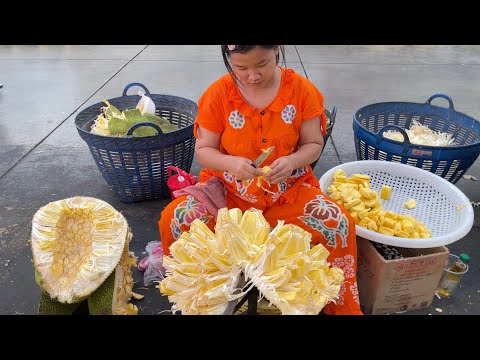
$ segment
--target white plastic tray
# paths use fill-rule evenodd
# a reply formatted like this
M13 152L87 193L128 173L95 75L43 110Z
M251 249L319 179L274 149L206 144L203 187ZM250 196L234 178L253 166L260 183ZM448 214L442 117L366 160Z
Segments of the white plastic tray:
M470 200L454 185L441 177L420 168L400 163L376 160L365 160L342 164L327 171L320 179L321 190L328 196L327 188L331 185L333 172L337 169L343 169L350 177L354 172L370 175L372 189L380 192L382 185L389 185L392 189L390 200L381 200L385 211L389 210L404 215L408 214L413 216L419 221L423 222L430 230L432 238L402 238L381 234L356 225L356 231L357 235L375 242L389 245L410 248L429 248L449 244L461 239L469 232L473 225L474 219L474 212ZM408 210L404 205L409 198L414 198L417 204L414 209Z

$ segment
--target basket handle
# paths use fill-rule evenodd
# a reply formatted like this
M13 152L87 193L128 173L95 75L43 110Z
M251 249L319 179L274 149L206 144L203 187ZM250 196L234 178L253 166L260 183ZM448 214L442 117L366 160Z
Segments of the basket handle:
M167 169L168 174L168 178L171 178L173 175L174 170L176 172L180 175L184 177L189 183L192 183L191 179L189 174L183 170L175 166L169 166Z
M135 124L128 130L127 135L127 136L131 136L133 132L133 131L140 127L144 126L148 126L152 127L158 131L158 136L160 136L164 135L164 133L160 127L157 124L149 122L141 122Z
M446 99L449 103L449 108L450 110L454 110L454 107L452 99L448 96L444 94L438 93L440 94L435 94L430 97L425 103L431 105L432 100L433 100L436 98L441 98Z
M395 130L399 132L403 135L404 141L403 140L404 147L403 151L406 153L411 145L408 135L404 129L397 125L389 124L380 129L376 135L376 145L378 146L384 139L388 140L397 141L391 139L385 138L383 137L383 133L387 130Z
M332 123L334 122L336 117L337 112L337 108L335 105L332 109L331 114L331 119Z
M146 96L150 97L150 93L148 89L142 84L138 82L135 82L128 84L125 88L123 92L122 96L126 96L127 94L127 92L131 87L136 86L141 87L144 91Z

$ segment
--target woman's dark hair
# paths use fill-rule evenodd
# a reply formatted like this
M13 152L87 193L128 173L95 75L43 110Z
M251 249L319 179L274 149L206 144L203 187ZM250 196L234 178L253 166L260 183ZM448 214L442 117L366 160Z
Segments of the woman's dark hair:
M234 80L237 82L237 78L230 64L229 58L231 52L244 54L248 52L254 48L258 46L267 49L274 49L278 48L279 52L276 57L276 64L279 65L281 58L282 62L281 61L282 66L286 66L285 54L285 50L283 45L235 45L234 50L229 50L228 45L221 45L221 50L224 63L228 71Z

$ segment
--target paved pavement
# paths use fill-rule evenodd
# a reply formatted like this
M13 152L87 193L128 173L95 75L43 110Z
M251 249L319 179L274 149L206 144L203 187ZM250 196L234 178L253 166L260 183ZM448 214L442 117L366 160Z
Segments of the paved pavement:
M145 245L150 241L158 240L157 220L168 199L132 204L121 203L102 178L85 143L78 134L74 124L75 115L86 107L102 100L121 96L124 87L133 81L146 84L151 93L176 95L196 101L210 83L225 72L218 45L166 46L157 45L101 46L0 46L0 83L4 85L0 94L0 314L36 314L39 290L34 281L29 244L32 217L36 210L49 202L78 195L91 196L105 200L125 215L135 235L130 249L143 258ZM424 102L433 94L442 93L452 97L456 110L480 120L480 46L358 46L288 45L287 50L287 66L308 77L324 93L327 108L338 107L337 120L331 137L315 170L318 177L333 166L356 160L351 119L355 111L368 104L386 101ZM468 252L472 259L470 269L451 299L435 299L431 307L404 314L480 314L479 257L479 208L475 208L475 225L466 237L448 246L451 253ZM147 296L137 303L141 314L158 314L170 307L167 299L152 287L139 291ZM462 179L456 184L474 203L480 202L479 182ZM468 173L480 179L480 162L476 161ZM135 270L136 287L143 287L141 273ZM198 175L199 167L194 159L191 172ZM440 98L437 105L447 106ZM443 313L436 312L434 308L441 308Z

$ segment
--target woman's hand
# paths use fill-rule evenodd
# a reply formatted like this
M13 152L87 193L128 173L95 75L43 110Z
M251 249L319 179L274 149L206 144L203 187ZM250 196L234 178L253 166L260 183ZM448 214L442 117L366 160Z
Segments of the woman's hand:
M291 176L292 172L295 168L293 162L289 156L285 156L277 159L270 165L271 170L265 176L265 180L269 182L275 184L287 180Z
M230 156L228 160L228 170L236 179L241 180L248 180L264 174L263 171L252 166L252 161L246 158L238 156Z

